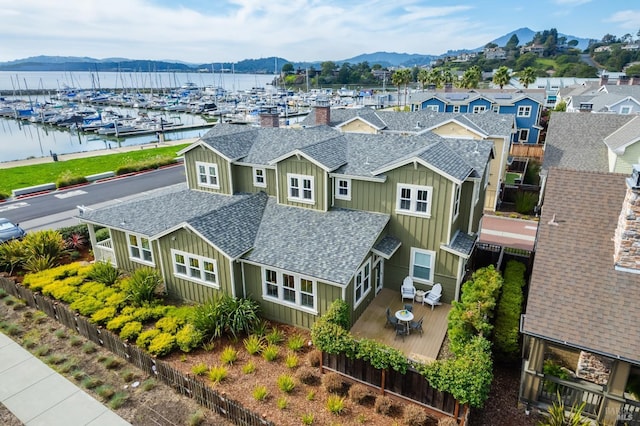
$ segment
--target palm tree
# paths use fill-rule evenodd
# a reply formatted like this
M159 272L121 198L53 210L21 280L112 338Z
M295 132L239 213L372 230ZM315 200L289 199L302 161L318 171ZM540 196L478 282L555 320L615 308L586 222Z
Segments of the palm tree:
M509 70L506 66L501 66L495 71L493 79L493 83L498 85L502 90L504 86L509 83L511 76Z
M450 84L452 84L454 80L454 76L450 69L444 69L442 73L442 80L445 85Z
M428 81L426 81L430 84L433 84L436 88L440 86L442 82L442 72L440 68L432 68L429 72Z
M421 83L422 89L423 92L425 88L425 86L429 81L430 76L429 75L429 70L423 68L421 69L420 69L417 76L417 80Z
M481 71L479 67L474 65L466 70L463 75L460 84L461 88L470 89L477 88L479 83L481 79Z
M405 95L404 106L406 106L407 97L408 85L411 81L412 77L411 69L405 68L395 71L392 76L392 83L398 87L398 93L399 95L400 86L403 85L405 89ZM399 103L399 98L398 101Z
M535 71L532 67L527 67L519 73L519 80L522 85L526 88L536 80Z

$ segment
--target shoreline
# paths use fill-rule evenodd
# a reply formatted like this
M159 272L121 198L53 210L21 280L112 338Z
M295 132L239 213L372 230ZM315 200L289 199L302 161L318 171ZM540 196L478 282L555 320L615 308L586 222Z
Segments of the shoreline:
M115 148L76 152L75 153L57 154L58 161L62 162L68 160L120 153L124 153L144 149L150 149L192 143L200 138L188 138L184 139L159 142L154 142ZM0 162L0 169L7 169L24 166L52 163L55 162L51 156L42 157L19 160L12 160L4 162Z

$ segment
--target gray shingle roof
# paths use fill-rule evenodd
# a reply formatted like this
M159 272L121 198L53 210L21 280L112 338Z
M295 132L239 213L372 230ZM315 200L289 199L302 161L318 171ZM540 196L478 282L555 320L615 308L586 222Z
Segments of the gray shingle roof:
M640 140L640 117L637 115L611 134L604 138L604 142L611 150L622 153L627 146Z
M447 174L460 181L464 181L473 171L473 169L469 163L459 155L444 140L431 145L422 151L417 157L420 158Z
M319 142L315 144L306 146L301 149L302 152L324 166L330 171L332 171L343 165L347 162L346 153L346 145L344 138L337 134L335 138Z
M239 199L237 202L225 205L207 214L189 220L186 222L202 235L210 242L232 258L236 258L252 248L261 222L264 209L268 199L268 195L262 191Z
M397 249L401 246L402 242L397 238L391 235L386 235L372 248L374 249L382 254L386 259L390 258Z
M240 126L228 124L220 124L215 126L201 138L202 142L208 145L226 157L235 160L246 156L254 142L258 129L244 126Z
M450 249L459 253L469 256L473 250L476 240L476 236L469 235L462 231L458 230L454 235L448 246Z
M81 216L84 220L117 229L141 234L149 237L153 237L182 223L237 201L246 195L233 197L201 191L190 191L185 184L177 184L163 191L157 192L147 197L135 199L130 201L96 210L88 210Z
M573 113L553 112L550 118L545 147L545 153L542 168L546 170L552 167L561 167L575 170L594 171L608 171L607 150L604 139L618 129L631 120L634 116L628 115L588 113Z
M385 227L389 219L388 215L354 210L336 209L326 212L280 205L273 199L269 199L264 213L262 222L256 238L255 248L244 257L248 260L273 267L303 274L331 282L346 285L368 253Z
M616 271L613 264L614 242L612 241L626 192L625 175L616 174L566 170L553 168L548 172L544 205L539 224L535 261L533 266L524 325L524 332L595 352L619 356L640 364L640 274ZM556 225L548 224L554 216Z

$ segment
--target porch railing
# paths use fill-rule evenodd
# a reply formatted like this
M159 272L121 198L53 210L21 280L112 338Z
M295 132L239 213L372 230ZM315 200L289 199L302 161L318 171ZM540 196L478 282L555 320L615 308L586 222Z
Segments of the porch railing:
M539 400L551 404L558 401L558 394L565 407L579 406L584 402L585 406L582 412L583 416L595 419L597 418L604 399L603 394L603 387L595 384L584 382L574 382L560 379L553 376L544 376L540 382Z
M626 399L625 398L625 402L620 409L616 426L640 426L640 401L634 401Z
M104 240L97 242L93 248L94 255L94 259L97 261L110 262L113 266L117 266L116 262L115 251L114 251L111 238L109 238Z

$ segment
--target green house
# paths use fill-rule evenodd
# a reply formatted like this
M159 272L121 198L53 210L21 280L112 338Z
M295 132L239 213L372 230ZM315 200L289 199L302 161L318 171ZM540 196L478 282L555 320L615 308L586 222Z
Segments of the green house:
M429 132L421 135L343 133L324 125L297 129L254 127L219 124L183 151L186 182L128 202L83 213L79 219L89 225L96 260L109 260L128 272L147 265L161 271L169 295L191 302L203 302L221 292L237 297L248 297L257 301L265 318L307 328L338 298L352 306L351 319L354 323L383 287L399 291L403 278L411 276L417 289L428 290L436 283L443 284L443 304L458 299L467 261L474 246L487 187L493 143L489 140L450 139ZM96 242L94 227L107 227L111 238Z

